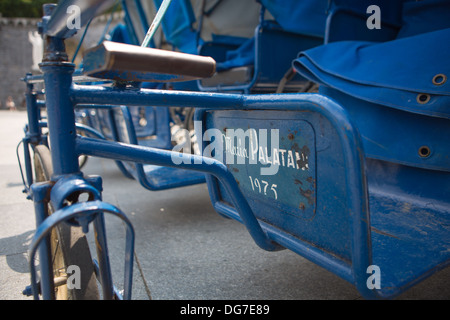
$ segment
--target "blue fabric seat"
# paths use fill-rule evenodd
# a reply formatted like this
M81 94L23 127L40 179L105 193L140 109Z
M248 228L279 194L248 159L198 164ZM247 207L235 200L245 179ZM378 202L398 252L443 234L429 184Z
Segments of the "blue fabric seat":
M260 22L256 29L253 37L249 39L241 39L236 45L236 40L227 42L223 37L203 44L199 51L200 55L211 55L217 60L217 75L209 79L200 80L200 89L204 91L229 91L249 93L256 92L275 92L280 81L291 68L291 62L298 52L322 44L325 30L327 1L289 1L261 0L262 8ZM304 78L297 76L289 83L293 84L293 91L299 91L299 87L303 86L306 82ZM265 18L265 10L273 16L273 20Z

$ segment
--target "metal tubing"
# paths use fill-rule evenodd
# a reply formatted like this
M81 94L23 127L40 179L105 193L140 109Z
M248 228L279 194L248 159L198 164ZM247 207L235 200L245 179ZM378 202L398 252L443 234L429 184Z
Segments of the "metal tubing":
M74 64L63 62L44 62L39 65L44 73L46 92L46 102L50 141L52 148L52 159L54 174L57 175L70 174L79 172L78 157L74 149L76 133L75 121L75 117L72 103L69 99L70 88L72 81L72 74L74 70Z
M372 264L372 257L370 225L368 191L365 170L364 151L360 135L347 113L343 108L332 100L319 94L278 94L276 95L254 95L246 96L241 110L275 110L310 111L319 113L329 120L338 133L344 150L345 163L347 164L346 177L346 184L349 197L349 215L352 238L352 263L350 272L346 271L340 271L344 278L355 284L358 289L366 298L379 298L378 293L368 289L366 283L367 277L366 268ZM315 254L311 257L313 261L325 267L324 259ZM205 110L197 110L196 119L204 119ZM304 253L309 253L303 249Z
M344 110L335 102L321 95L315 94L242 95L232 94L217 94L194 92L168 91L149 89L132 90L112 88L77 86L72 88L72 98L75 103L98 103L135 105L172 106L188 107L193 105L197 108L223 109L256 110L298 110L307 111L319 112L333 124L340 136L345 151L344 155L349 168L347 176L347 187L350 195L350 218L353 238L352 243L352 250L353 262L352 267L353 281L361 292L370 297L374 295L373 291L368 290L365 282L367 277L366 270L371 263L371 243L369 223L368 194L364 165L363 147L359 133ZM105 144L100 147L95 141L78 140L78 150L89 155L104 157L127 161L139 162L167 166L174 166L170 159L170 152L161 150L157 152L140 147L118 146L114 144ZM190 165L176 167L211 173L216 176L214 170L220 168L221 163L212 166ZM227 186L228 191L232 193L237 189L235 181L227 178L228 173L225 166L221 182L228 179ZM256 231L260 240L256 241L264 247L268 237L264 232ZM236 207L238 212L253 215L249 207L243 210ZM247 227L252 229L251 225L257 224L256 218L252 216L250 224L244 222ZM247 207L247 203L238 189L240 196ZM188 162L192 163L194 158L189 158ZM356 176L349 173L355 172ZM259 223L257 229L261 228Z
M40 289L43 299L47 300L51 300L55 299L55 293L53 279L53 272L51 254L50 237L47 233L41 240L39 246L36 245L39 254L40 274ZM48 209L48 203L46 199L46 195L51 185L48 183L39 183L31 185L31 188L33 199L36 223L36 227L39 228L46 220L49 216ZM34 299L39 300L39 290L36 286L36 273L31 271L31 283ZM34 255L30 257L30 264L34 264Z
M30 144L32 145L36 145L42 142L43 138L41 128L39 123L40 117L40 112L39 107L37 101L37 93L33 90L35 86L31 83L26 82L26 93L27 121L28 119L26 135L22 141L24 150L25 169L26 179L26 189L30 189L29 188L33 182L33 177L32 164L30 152L29 148ZM26 77L23 79L27 79L32 73L27 73Z
M90 201L95 200L100 200L101 196L100 191L89 183L83 178L81 174L74 174L60 177L54 185L51 190L50 195L51 202L54 209L57 210L63 208L65 204L65 200L69 199L73 194L80 193L88 193Z
M101 200L101 196L100 191L81 177L81 175L69 175L59 178L53 187L50 196L53 206L57 210L62 209L64 205L64 200L68 198L74 193L85 192L89 194L89 201L97 201ZM102 283L103 297L107 300L111 300L113 297L113 284L109 260L106 235L106 231L104 223L103 213L99 213L95 215L93 222L94 224L96 246L99 262L101 282ZM91 221L88 216L80 216L78 221L81 225L84 232L88 233L88 225Z
M180 107L214 108L242 109L244 101L244 96L236 94L215 94L200 92L187 92L172 90L144 89L124 89L109 87L78 85L73 85L71 89L70 96L74 104L104 104L115 105L138 106L151 106L156 107L161 106L168 107L175 106Z
M32 141L30 142L35 142L39 139L41 135L41 131L39 125L39 108L37 102L37 94L33 90L33 83L27 83L26 100L27 111L28 129L28 135ZM27 74L28 76L32 74Z
M371 242L370 238L367 184L365 179L363 149L359 134L346 113L340 106L329 99L319 95L298 94L294 95L285 94L281 95L256 95L216 94L197 92L187 92L146 89L138 89L110 88L95 86L81 86L73 85L70 90L70 94L73 104L99 104L130 105L143 106L147 105L168 107L173 106L217 109L244 110L298 110L307 111L319 112L333 124L340 136L343 145L345 159L349 168L347 176L347 186L350 196L349 201L352 236L352 250L353 262L351 268L355 283L359 290L367 296L371 297L375 294L365 287L366 269L371 263ZM218 178L232 197L234 205L242 220L257 244L265 250L276 250L280 247L271 240L258 222L247 202L240 191L232 175L224 164L213 160L208 166L203 163L203 158L191 155L180 155L184 158L181 165L175 165L171 158L171 152L138 146L133 146L80 137L75 140L78 153L94 156L119 160L173 167L209 173ZM203 165L194 165L202 162Z
M114 296L114 287L112 277L107 243L106 232L103 213L98 213L93 221L94 225L95 233L95 240L97 252L99 267L99 271L100 281L102 285L103 298L106 300L112 300Z
M21 141L23 141L24 159L25 164L26 184L26 189L27 189L32 185L33 181L33 173L31 157L29 146L30 145L29 140L28 138L25 138Z
M249 96L246 104L248 107L257 106L262 109L275 108L273 109L284 110L288 109L293 110L298 103L302 103L302 111L313 111L322 114L325 118L329 120L338 133L344 150L343 154L347 165L346 172L346 185L349 196L349 215L352 238L352 271L355 285L362 294L367 297L374 297L378 298L378 293L367 288L366 282L367 278L366 268L372 264L372 255L370 225L369 208L369 200L367 183L365 171L364 150L360 135L346 111L339 105L332 100L324 96L316 94L302 95L279 95L278 99L274 96L265 97L260 95L256 96ZM274 99L278 100L276 104L273 103Z
M119 141L119 136L117 126L114 115L114 111L112 108L108 110L108 117L109 123L111 127L111 131L112 137L114 141ZM120 161L115 161L115 162L119 169L127 178L131 179L135 179L133 175L129 172L124 164ZM137 144L137 140L136 142L130 142Z
M97 200L95 201L77 203L67 207L65 207L55 212L39 225L33 238L30 247L30 260L29 264L31 276L31 285L35 300L39 299L36 277L36 269L34 263L34 257L38 248L41 246L41 242L46 238L52 229L60 223L81 216L92 215L96 215L107 213L113 214L126 223L126 249L128 250L125 255L125 270L124 295L125 299L131 299L131 279L133 271L134 253L134 244L135 234L131 223L123 212L117 208L107 203ZM108 294L109 299L114 297L108 293ZM102 282L102 286L105 287L105 283Z
M229 193L235 207L237 208L241 218L257 245L265 250L270 251L280 250L281 247L269 239L267 235L260 225L239 188L233 176L228 170L226 165L214 159L207 159L205 164L203 157L189 154L176 153L165 150L113 142L81 137L77 137L77 151L82 154L117 160L152 164L156 165L186 169L208 173L214 175L222 182ZM182 157L182 163L177 165L172 160L173 155Z
M95 129L87 125L80 123L75 123L77 131L83 132L89 136L92 136L99 139L106 139L106 137L101 133ZM42 128L48 127L48 125L47 121L40 121L39 123L40 127L44 127Z

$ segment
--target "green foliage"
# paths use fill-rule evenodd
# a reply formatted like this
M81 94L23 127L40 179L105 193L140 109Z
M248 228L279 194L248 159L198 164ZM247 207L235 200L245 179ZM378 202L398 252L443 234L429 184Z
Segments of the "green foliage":
M58 3L58 0L0 0L0 12L3 17L15 17L38 18L42 18L42 8L43 4L50 3ZM121 11L121 7L119 2L116 11ZM115 8L113 7L105 12L107 13L111 12Z
M42 17L42 5L46 3L57 3L57 0L0 0L0 12L3 17L17 17L38 18Z

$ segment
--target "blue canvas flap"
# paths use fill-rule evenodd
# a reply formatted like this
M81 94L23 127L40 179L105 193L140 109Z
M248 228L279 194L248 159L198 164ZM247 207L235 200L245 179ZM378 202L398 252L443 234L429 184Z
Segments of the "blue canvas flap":
M379 104L433 116L450 117L450 66L448 62L450 57L450 28L399 39L382 43L346 41L327 44L301 53L294 63L296 70L305 77L320 84L332 87L355 97Z

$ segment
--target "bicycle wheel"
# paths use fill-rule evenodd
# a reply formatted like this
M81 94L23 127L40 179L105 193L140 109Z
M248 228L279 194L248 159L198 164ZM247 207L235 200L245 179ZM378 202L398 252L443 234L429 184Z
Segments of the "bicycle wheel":
M51 246L53 271L55 284L55 296L57 300L94 300L99 299L99 295L93 263L86 237L80 227L72 227L65 223L61 223L52 230L50 238ZM50 180L53 171L50 151L46 146L42 145L35 146L34 155L35 181L41 182ZM66 271L69 266L77 266L79 271L79 282L67 284L67 280L68 276ZM51 215L52 211L50 203L48 210Z

